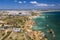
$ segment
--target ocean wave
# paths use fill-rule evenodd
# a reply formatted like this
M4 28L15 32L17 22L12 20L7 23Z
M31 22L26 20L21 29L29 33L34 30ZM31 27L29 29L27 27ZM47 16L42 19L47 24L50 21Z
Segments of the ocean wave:
M33 26L32 29L45 29L47 27L43 27Z

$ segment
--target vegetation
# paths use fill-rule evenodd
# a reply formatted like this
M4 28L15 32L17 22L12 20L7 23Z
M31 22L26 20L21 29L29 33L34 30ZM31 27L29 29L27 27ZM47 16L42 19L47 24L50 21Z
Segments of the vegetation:
M32 16L36 16L40 14L38 13L31 12L31 13Z
M4 39L6 38L10 35L11 31L8 31L6 35L2 38L2 40L6 40Z
M4 33L1 35L4 36L6 34Z
M30 19L26 16L16 16L12 17L9 17L3 21L7 22L8 25L13 25L13 27L20 27L25 25L26 21L28 21Z
M17 39L18 38L14 39L17 40Z
M12 37L9 38L12 39Z
M18 13L21 14L23 13Z

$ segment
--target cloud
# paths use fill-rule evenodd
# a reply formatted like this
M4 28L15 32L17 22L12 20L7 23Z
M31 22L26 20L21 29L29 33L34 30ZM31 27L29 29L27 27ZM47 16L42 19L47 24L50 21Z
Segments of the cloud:
M19 1L18 3L22 4L20 3L26 3L26 1Z
M55 4L51 4L39 3L36 1L30 1L30 3L35 5L38 6L43 6L41 7L50 6L55 6Z
M49 6L46 4L35 4L38 6Z
M21 3L20 4L24 2L20 1L17 3Z
M23 3L26 3L26 1L23 1Z
M31 4L37 4L39 2L35 1L30 1Z
M55 4L50 4L50 6L55 6Z
M44 6L42 7L47 6L55 6L55 4L50 4L38 3L40 4L36 4L36 6Z
M60 6L60 4L57 5Z

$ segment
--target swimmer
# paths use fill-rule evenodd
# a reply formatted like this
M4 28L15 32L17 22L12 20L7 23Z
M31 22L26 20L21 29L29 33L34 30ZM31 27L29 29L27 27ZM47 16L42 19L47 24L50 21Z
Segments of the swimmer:
M52 34L53 37L55 37L54 31L51 29L50 29L47 31L51 34Z

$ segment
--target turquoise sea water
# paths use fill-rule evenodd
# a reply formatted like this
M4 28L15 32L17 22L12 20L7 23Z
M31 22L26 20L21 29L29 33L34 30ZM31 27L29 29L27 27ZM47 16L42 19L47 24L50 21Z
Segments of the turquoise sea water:
M60 12L44 12L40 13L40 15L39 17L32 19L37 23L33 26L33 30L40 30L44 32L48 38L50 40L60 40ZM49 27L49 29L53 29L55 33L55 37L53 38L54 37L50 36L52 35L47 32L48 29ZM48 28L46 26L48 25Z

